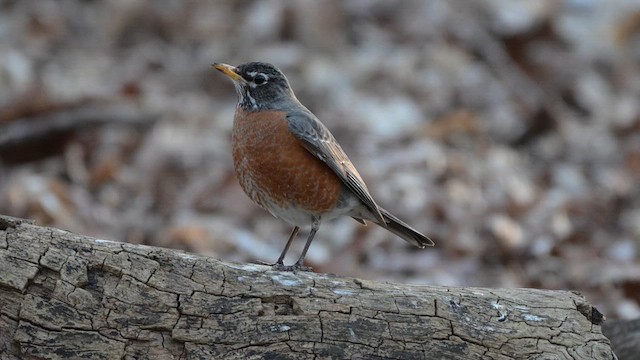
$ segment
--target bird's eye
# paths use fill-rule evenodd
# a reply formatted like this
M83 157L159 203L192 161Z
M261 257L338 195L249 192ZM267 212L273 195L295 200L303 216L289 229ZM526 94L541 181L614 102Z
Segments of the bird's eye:
M254 79L254 83L257 85L261 85L266 83L268 79L268 78L265 74L261 73L260 73L256 75Z

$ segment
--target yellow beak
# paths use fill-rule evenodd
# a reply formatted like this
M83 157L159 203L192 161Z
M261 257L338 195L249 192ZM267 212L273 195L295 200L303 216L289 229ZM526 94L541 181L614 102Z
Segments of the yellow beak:
M242 76L238 74L237 69L236 67L227 64L221 63L213 63L212 67L220 71L224 74L230 78L235 82L246 82L246 81Z

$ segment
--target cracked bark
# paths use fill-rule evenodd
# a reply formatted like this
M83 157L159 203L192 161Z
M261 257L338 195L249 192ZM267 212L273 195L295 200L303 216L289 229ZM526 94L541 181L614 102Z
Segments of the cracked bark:
M599 313L575 292L526 289L453 288L382 283L321 274L275 272L264 266L251 264L234 264L177 251L101 240L34 225L22 220L0 216L0 359L59 359L80 358L103 359L240 359L255 358L302 359L328 358L469 359L615 359L608 339L601 333Z

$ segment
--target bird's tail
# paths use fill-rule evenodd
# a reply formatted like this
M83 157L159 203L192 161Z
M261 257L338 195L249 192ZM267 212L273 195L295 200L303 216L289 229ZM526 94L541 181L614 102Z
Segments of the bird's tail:
M433 241L393 215L383 208L379 208L380 212L385 220L385 224L376 223L408 242L420 248L422 248L435 245Z

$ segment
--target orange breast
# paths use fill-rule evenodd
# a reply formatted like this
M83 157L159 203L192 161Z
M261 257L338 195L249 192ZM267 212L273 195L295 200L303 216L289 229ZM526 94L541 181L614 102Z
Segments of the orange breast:
M296 206L311 212L321 213L330 211L335 207L342 188L342 182L325 163L315 157L302 146L301 142L290 133L284 112L274 112L246 113L238 109L235 116L232 136L233 158L235 167L241 186L250 198L264 208L269 208L269 202L281 208Z

